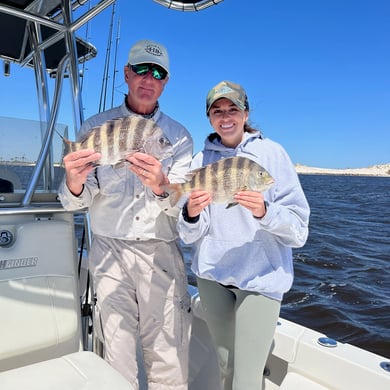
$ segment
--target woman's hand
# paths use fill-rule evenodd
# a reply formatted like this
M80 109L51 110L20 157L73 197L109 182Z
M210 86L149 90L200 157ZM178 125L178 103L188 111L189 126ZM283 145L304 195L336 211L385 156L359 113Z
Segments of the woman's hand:
M262 193L251 191L240 191L235 194L234 199L242 206L248 209L252 213L255 218L261 218L265 216L266 212L266 207L264 201L264 197Z
M189 196L187 203L187 207L188 215L189 217L193 218L199 215L204 208L208 206L211 202L212 201L212 197L210 193L205 191L193 191Z

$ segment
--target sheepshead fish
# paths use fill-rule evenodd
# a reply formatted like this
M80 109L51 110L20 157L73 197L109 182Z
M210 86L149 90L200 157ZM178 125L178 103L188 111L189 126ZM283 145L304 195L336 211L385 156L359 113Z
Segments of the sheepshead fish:
M163 160L173 154L173 148L171 143L162 130L153 120L144 118L139 116L129 116L106 121L99 126L93 128L87 133L85 137L78 142L73 142L64 139L65 143L65 154L84 149L92 149L101 154L101 159L96 161L96 165L111 165L116 166L121 165L126 161L126 157L136 152L142 152L150 155L159 160Z
M225 158L195 170L188 173L187 182L179 184L178 183L169 185L170 195L172 205L176 204L182 195L197 190L203 190L212 193L212 203L227 203L227 208L231 207L237 204L234 199L234 195L239 191L248 190L259 192L263 192L270 188L273 184L274 180L264 168L252 160L241 156L234 156L236 157Z

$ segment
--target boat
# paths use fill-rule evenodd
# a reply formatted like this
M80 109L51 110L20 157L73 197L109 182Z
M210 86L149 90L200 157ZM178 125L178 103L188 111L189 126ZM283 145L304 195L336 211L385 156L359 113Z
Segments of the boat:
M96 56L97 48L77 36L77 30L112 4L115 0L100 0L87 8L82 0L0 0L0 57L3 61L4 75L9 75L11 64L31 68L36 80L40 122L7 118L7 137L2 137L2 142L13 142L21 146L21 155L6 158L0 156L0 302L0 386L1 390L26 389L81 389L96 390L112 388L119 390L132 388L124 378L102 359L103 345L95 331L94 316L93 286L89 277L87 259L91 236L88 212L69 213L62 208L56 191L64 173L59 162L62 140L54 134L67 135L67 125L61 125L57 120L63 82L68 78L71 88L71 101L74 111L75 128L79 128L83 118L79 65ZM384 357L345 343L341 343L313 330L280 317L263 377L263 389L346 389L390 389L390 361ZM190 390L220 390L217 356L204 318L201 301L195 286L189 286L192 302L193 320L190 347ZM182 1L154 1L174 10L196 11L219 3L223 0ZM35 139L40 139L33 158L25 156L24 145L28 144L30 150ZM146 389L145 373L140 369L140 389ZM29 173L27 178L21 178L21 169ZM27 132L19 134L20 128L27 128ZM54 88L49 87L50 82L54 82ZM139 352L140 368L142 359Z

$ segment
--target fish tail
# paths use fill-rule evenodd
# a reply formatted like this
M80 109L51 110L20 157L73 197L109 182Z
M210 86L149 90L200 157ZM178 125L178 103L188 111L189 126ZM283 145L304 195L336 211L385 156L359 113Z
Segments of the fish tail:
M178 202L180 198L181 198L183 194L182 187L179 183L170 183L172 184L167 185L165 189L169 194L170 203L171 207L175 206Z
M63 137L62 136L63 142L63 157L72 151L72 141L69 140Z

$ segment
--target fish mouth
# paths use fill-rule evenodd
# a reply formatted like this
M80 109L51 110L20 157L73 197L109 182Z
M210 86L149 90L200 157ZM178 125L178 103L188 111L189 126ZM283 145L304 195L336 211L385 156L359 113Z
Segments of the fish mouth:
M275 184L275 180L274 179L270 179L267 183L268 186L273 186Z
M173 150L169 151L168 151L164 153L162 158L164 159L172 157L174 153L173 154Z

